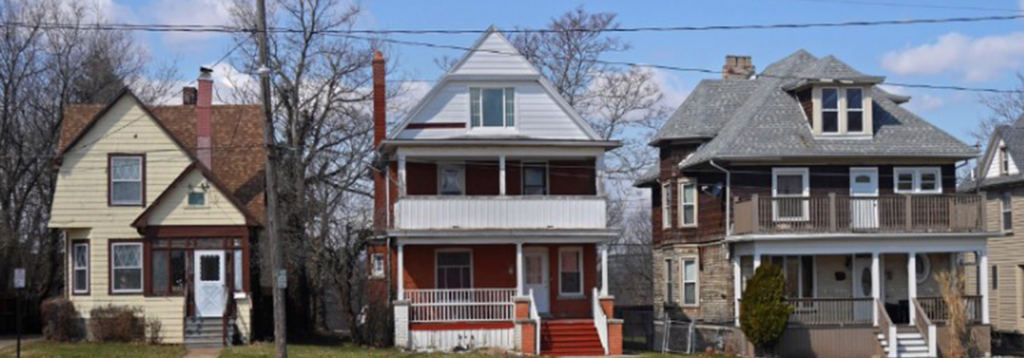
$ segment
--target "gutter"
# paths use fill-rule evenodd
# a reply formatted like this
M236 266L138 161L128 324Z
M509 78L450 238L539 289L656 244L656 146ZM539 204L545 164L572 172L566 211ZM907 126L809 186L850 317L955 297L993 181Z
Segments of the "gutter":
M726 214L726 238L732 237L731 207L732 205L731 192L731 172L715 163L714 158L709 161L710 165L723 172L726 174Z

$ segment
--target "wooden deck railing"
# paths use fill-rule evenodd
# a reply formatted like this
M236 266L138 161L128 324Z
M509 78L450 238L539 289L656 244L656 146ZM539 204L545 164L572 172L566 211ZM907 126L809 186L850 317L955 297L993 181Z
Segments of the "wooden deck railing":
M922 309L929 319L935 322L945 322L949 317L949 311L948 306L942 297L918 297L917 299ZM967 315L967 322L970 324L976 324L981 322L982 312L982 296L963 296L963 300L965 305L965 311Z
M803 197L766 197L755 194L747 198L738 200L734 207L734 233L739 234L828 233L878 232L882 233L941 232L952 233L985 231L984 202L982 196L969 194L903 195L885 195L873 197L858 197L834 194Z
M914 324L928 347L929 357L935 357L937 350L937 332L935 324L933 322L920 304L919 300L916 298L911 300L912 309L914 309L915 313Z
M510 321L514 319L514 303L512 299L516 291L516 288L479 288L475 289L425 289L405 290L405 294L410 303L410 322L418 323L431 322L459 322L482 321Z
M878 317L878 329L884 337L888 347L897 347L897 327L888 314L882 301L878 299L874 299L873 302L876 313L875 313ZM886 356L891 357L897 357L898 351L895 349L890 349ZM881 353L885 353L883 348Z
M786 301L795 307L789 321L790 324L808 326L836 326L859 325L873 325L874 298L868 298L812 298L790 299Z

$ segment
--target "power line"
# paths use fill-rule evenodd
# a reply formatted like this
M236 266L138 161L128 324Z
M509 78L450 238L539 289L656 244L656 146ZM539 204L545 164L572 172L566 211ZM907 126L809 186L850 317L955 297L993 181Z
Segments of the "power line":
M878 1L856 0L790 0L804 2L830 4L863 5L887 7L908 8L934 9L939 10L959 10L974 11L997 12L1001 12L1022 13L1021 9L983 7L958 5L950 5L923 3L907 3Z

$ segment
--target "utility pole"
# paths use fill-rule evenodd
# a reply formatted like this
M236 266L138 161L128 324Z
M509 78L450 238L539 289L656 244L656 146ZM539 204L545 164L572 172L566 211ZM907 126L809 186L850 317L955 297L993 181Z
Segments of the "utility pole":
M272 110L270 75L271 71L268 64L268 35L266 21L265 0L256 0L257 6L257 14L259 53L259 69L262 104L265 118L264 127L265 146L267 150L266 179L266 189L265 189L268 237L270 241L271 259L274 278L273 301L274 331L274 340L277 358L287 358L285 292L287 281L287 276L282 268L282 257L279 224L277 213L278 202L277 197L276 172L277 150Z

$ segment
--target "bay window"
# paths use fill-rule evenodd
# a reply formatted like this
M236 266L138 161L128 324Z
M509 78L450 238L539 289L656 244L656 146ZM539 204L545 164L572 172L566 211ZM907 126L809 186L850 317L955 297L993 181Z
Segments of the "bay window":
M675 301L674 296L675 293L673 261L672 259L666 259L664 262L665 272L664 270L666 284L665 289L665 304L673 304Z
M692 227L697 226L697 186L695 182L685 181L680 184L680 201L679 199L680 223L680 227Z
M698 270L696 258L684 258L681 265L682 271L682 304L685 306L694 306L698 305Z
M669 182L662 185L662 218L663 228L672 228L671 206L672 208L672 186Z

